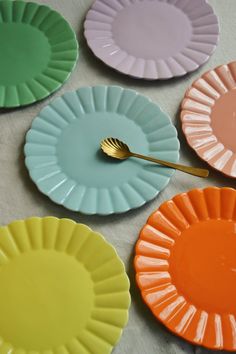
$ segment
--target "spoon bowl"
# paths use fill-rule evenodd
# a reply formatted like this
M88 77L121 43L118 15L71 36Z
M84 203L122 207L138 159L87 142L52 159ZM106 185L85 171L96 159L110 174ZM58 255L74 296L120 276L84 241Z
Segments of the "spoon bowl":
M101 148L104 153L109 156L118 159L123 160L129 158L131 155L130 149L129 149L128 145L116 138L105 138L101 143Z

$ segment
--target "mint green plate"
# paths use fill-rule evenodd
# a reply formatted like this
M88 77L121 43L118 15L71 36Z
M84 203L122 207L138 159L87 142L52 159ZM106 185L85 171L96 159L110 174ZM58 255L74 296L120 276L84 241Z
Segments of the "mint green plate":
M48 7L29 2L2 0L0 3L0 107L14 107L26 105L42 99L46 97L59 88L69 76L75 65L78 55L78 46L75 34L70 26L62 16Z
M98 86L96 87L85 87L73 92L69 92L57 99L42 110L34 120L31 128L27 134L25 148L26 164L32 179L40 190L55 202L69 209L87 214L98 214L105 215L124 212L142 205L156 196L168 183L170 178L174 172L173 170L133 158L124 161L120 161L104 156L100 149L101 140L110 136L121 139L128 144L133 151L171 161L177 162L179 155L179 143L176 130L169 118L158 106L145 97L132 90L114 86Z

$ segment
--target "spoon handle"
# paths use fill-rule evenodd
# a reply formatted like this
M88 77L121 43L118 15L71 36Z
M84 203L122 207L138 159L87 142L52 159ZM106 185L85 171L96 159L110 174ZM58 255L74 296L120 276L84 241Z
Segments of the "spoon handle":
M131 156L149 161L168 167L173 168L175 169L189 174L192 175L205 178L206 177L208 177L209 173L209 171L205 169L199 168L195 168L190 166L186 166L179 164L174 163L158 159L142 155L135 153L131 153Z

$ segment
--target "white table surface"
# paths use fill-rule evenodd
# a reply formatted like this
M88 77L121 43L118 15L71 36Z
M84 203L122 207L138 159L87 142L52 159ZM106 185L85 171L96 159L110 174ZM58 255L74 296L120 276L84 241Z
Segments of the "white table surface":
M148 82L135 80L118 73L107 67L93 56L86 44L83 34L83 23L85 15L94 0L40 0L42 4L47 4L62 13L72 25L78 35L80 46L80 58L77 66L71 77L61 90L47 100L23 109L8 112L0 111L0 224L6 224L16 219L20 219L32 216L46 216L50 215L71 218L78 222L83 223L100 232L114 245L126 265L131 284L132 305L130 311L130 317L128 325L125 329L121 340L114 350L113 354L176 354L187 353L206 354L212 352L191 345L169 333L153 316L147 307L142 303L140 295L134 281L133 262L133 255L134 247L139 231L151 212L163 202L178 193L197 187L204 187L210 185L236 187L235 181L211 170L211 176L206 180L196 178L177 172L166 189L153 201L138 209L123 215L106 217L86 216L71 212L54 204L37 190L35 186L30 180L24 164L23 147L25 135L30 126L33 119L48 102L67 91L88 85L111 84L132 88L150 97L153 101L158 103L172 118L173 122L177 127L181 144L181 162L191 165L207 167L187 145L181 132L179 122L179 105L186 89L191 83L195 79L205 71L220 64L229 62L236 58L236 0L209 0L219 18L221 31L219 46L208 63L199 70L180 79L160 82Z

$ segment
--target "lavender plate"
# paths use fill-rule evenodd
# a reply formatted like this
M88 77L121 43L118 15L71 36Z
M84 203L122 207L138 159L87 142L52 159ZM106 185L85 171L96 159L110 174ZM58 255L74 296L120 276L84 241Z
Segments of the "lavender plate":
M205 0L96 0L86 16L85 27L85 36L89 46L95 55L106 64L122 73L138 78L154 80L159 79L166 79L181 76L196 69L207 61L215 49L218 41L219 33L218 20L211 7Z

